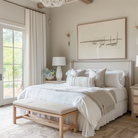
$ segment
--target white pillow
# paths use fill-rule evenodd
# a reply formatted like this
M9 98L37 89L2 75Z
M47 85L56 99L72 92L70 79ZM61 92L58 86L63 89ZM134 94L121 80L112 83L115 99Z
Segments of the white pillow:
M85 76L85 74L86 70L81 70L77 71L73 69L72 69L70 73L71 76L77 77L81 76Z
M69 69L66 73L67 77L66 79L66 83L69 83L70 78L71 74L73 76L77 76L75 77L80 76L84 76L85 72L85 70L84 69L80 69L76 70L72 69L70 71Z
M95 86L98 87L105 87L105 76L106 68L102 69L96 70L91 70L90 68L89 73L89 77L93 77L96 76L95 79Z
M94 81L95 77L91 78L87 77L77 77L71 76L69 82L69 86L74 86L87 87L95 87L95 85Z
M106 71L105 76L105 86L108 87L112 87L121 88L125 86L125 75L124 71L120 70L114 70L112 71Z

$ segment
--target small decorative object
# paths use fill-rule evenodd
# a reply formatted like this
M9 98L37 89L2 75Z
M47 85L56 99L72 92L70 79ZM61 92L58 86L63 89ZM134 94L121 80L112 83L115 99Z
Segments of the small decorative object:
M98 22L80 25L78 25L78 59L84 60L85 59L122 59L126 58L126 18L119 18L121 19L117 19L111 20Z
M45 7L59 7L64 4L65 0L40 0Z
M136 55L136 65L134 66L138 67L138 55ZM135 84L135 86L138 86L138 84Z
M70 46L70 32L65 32L66 37L67 35L68 41L68 46Z
M135 24L135 28L137 29L136 36L136 43L138 46L138 25Z
M138 24L137 26L135 22L135 27L138 31Z
M45 76L47 80L53 80L56 74L56 70L54 70L46 68L46 69L43 74L43 76Z
M136 67L138 67L138 54L136 57Z
M53 57L52 65L54 66L58 66L57 67L56 75L57 81L61 81L62 79L62 75L63 77L61 66L65 66L66 64L66 58L64 57Z

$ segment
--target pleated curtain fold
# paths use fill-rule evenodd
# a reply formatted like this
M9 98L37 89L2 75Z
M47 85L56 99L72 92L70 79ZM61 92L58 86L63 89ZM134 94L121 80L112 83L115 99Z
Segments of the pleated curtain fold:
M41 13L36 12L28 9L26 9L26 19L25 23L26 27L25 32L26 41L24 48L24 88L25 88L32 85L42 84L44 78L42 74L46 67L46 15Z

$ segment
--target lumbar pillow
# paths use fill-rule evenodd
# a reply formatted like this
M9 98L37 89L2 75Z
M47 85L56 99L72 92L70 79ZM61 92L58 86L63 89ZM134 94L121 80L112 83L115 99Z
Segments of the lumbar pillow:
M94 77L95 75L95 86L98 87L105 87L105 76L106 68L104 69L96 70L92 70L90 69L89 73L89 77Z
M95 82L94 84L95 77L91 78L93 77L76 77L72 76L70 77L69 86L74 86L87 87L95 87Z

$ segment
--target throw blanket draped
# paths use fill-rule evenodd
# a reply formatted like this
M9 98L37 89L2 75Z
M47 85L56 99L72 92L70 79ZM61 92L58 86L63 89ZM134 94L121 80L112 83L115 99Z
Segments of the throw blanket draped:
M115 92L112 90L108 91L104 90L98 90L93 92L87 91L83 91L85 92L81 91L81 93L82 93L89 97L90 99L98 105L101 111L102 115L105 115L106 114L115 108L115 103L117 102ZM53 89L60 92L62 91L65 92L80 93L80 91L73 91L65 89L66 90L62 89Z
M106 114L115 108L115 101L116 97L113 97L116 95L109 95L113 93L115 92L113 90L112 93L111 93L108 91L99 90L93 93L87 92L83 93L85 94L91 98L99 107L101 109L102 115L105 115Z

